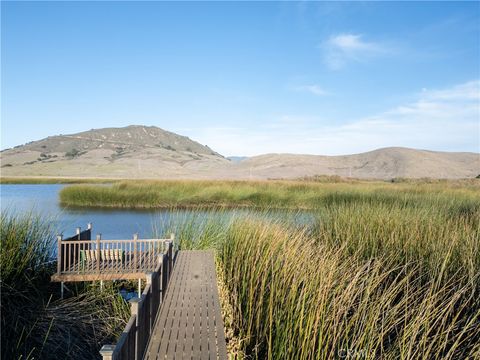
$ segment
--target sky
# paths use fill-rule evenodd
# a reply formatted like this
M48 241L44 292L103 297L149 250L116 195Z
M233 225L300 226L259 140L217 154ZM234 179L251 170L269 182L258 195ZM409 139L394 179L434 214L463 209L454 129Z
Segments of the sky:
M383 147L398 146L432 150L480 152L480 2L66 2L1 2L1 149L7 148L53 135L74 133L95 128L152 125L187 136L227 156L251 156L266 153L292 153L334 155L364 152Z

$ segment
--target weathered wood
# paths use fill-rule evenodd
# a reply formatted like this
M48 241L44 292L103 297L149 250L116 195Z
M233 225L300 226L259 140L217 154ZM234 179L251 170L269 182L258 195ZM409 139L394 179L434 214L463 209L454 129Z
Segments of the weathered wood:
M161 307L145 355L144 359L170 359L177 358L200 359L227 359L223 323L220 308L213 255L211 251L179 251L164 302Z
M103 240L100 238L93 242L89 240L65 240L59 238L58 243L57 274L52 277L52 281L87 281L84 275L97 274L98 276L97 280L102 280L103 274L130 273L145 273L154 271L158 263L158 257L168 251L168 239L149 239L138 241L134 246L134 240ZM126 278L122 274L121 278ZM139 277L132 277L136 279Z

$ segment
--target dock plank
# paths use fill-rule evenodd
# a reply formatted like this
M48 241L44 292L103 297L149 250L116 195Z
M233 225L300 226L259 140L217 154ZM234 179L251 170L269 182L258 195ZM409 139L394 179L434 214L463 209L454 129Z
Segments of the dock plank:
M209 251L195 251L179 251L178 256L165 298L156 321L145 355L144 359L196 359L205 360L210 359L227 360L223 322L221 315L214 261L213 252Z

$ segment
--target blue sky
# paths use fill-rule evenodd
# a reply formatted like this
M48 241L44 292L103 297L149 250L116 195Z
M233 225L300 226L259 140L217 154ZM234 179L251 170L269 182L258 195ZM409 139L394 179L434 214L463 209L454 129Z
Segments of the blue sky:
M1 2L2 95L1 149L52 135L72 133L97 128L126 126L132 124L154 125L189 137L225 155L254 155L273 152L305 153L333 155L361 152L388 146L400 146L447 151L480 151L480 2L475 2L171 2Z

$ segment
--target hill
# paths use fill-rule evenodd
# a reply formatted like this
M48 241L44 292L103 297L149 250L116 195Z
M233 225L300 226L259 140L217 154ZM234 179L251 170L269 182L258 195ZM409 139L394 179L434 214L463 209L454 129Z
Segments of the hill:
M1 156L2 176L59 176L90 177L110 177L147 178L161 176L171 177L187 175L196 170L206 171L229 161L208 147L200 144L186 137L156 127L134 126L115 128L94 129L76 134L52 136L20 146L2 151Z
M208 147L183 136L156 127L136 126L130 126L122 128L94 129L76 134L51 136L44 139L2 151L0 155L2 177L15 176L90 177L111 178L183 178L216 179L244 179L299 178L307 176L334 175L345 177L380 179L402 178L474 178L480 174L480 153L457 153L441 152L395 147L381 149L359 154L336 156L282 154L268 154L246 158L242 157L225 158Z
M339 156L300 155L288 154L270 154L253 157L242 161L239 165L243 172L250 171L257 177L284 178L287 173L290 178L321 175L335 175L343 177L384 179L399 178L473 178L480 174L480 153L466 153L440 152L397 147L391 147L358 154Z

